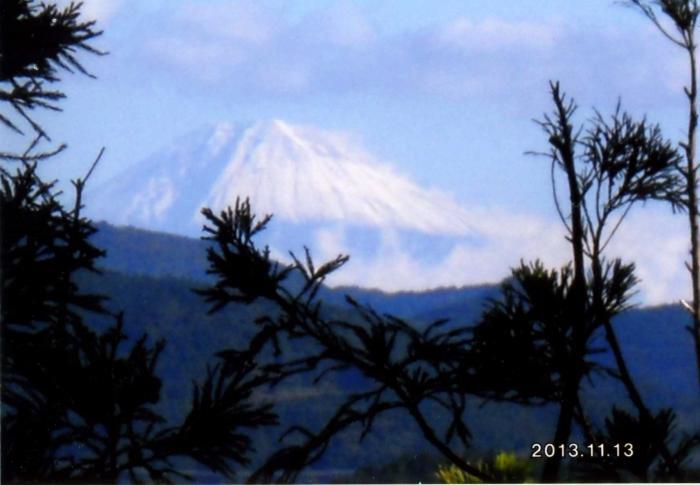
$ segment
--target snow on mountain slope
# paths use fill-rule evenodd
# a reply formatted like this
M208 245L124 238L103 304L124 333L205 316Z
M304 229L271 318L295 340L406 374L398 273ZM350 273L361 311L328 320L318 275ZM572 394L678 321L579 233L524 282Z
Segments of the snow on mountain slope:
M237 197L249 197L257 213L273 213L276 219L295 223L309 221L341 221L364 226L405 229L432 234L466 235L471 230L466 212L446 195L438 191L423 189L388 166L380 163L339 135L312 128L294 126L275 119L245 127L225 123L195 132L116 177L98 190L92 213L111 222L191 234L201 226L198 214L203 206L218 210L234 203Z
M302 127L275 120L246 125L224 123L201 128L181 138L86 194L87 214L95 220L199 237L202 233L202 206L218 210L234 204L237 197L249 197L255 214L274 214L273 222L257 242L269 245L275 259L289 260L288 250L299 252L307 245L317 261L325 261L341 253L352 256L348 265L328 279L330 284L356 285L391 290L416 290L441 286L500 281L521 258L542 257L554 263L562 260L563 240L559 231L537 218L482 207L462 208L445 193L420 187L395 169L378 161L346 136L310 127Z
M561 224L556 219L515 212L494 206L462 208L445 193L421 188L407 177L379 161L344 136L314 128L297 126L276 120L247 125L223 123L193 131L86 194L87 215L96 220L200 237L203 220L200 211L203 206L219 210L234 204L237 197L249 197L256 214L272 213L275 217L258 242L269 245L275 258L289 261L289 249L299 253L308 245L317 261L329 260L340 253L351 255L350 263L327 281L331 284L356 285L390 290L418 290L443 286L499 282L521 260L541 259L553 268L571 259ZM645 303L677 302L687 287L683 263L688 250L681 219L658 207L633 212L611 243L610 254L637 263Z
M195 223L192 216L203 203L207 193L229 161L230 152L234 149L241 135L241 129L231 124L222 123L215 126L206 126L192 132L149 157L131 166L102 185L88 189L86 196L87 214L96 219L123 225L127 224L150 229L199 236L199 225Z

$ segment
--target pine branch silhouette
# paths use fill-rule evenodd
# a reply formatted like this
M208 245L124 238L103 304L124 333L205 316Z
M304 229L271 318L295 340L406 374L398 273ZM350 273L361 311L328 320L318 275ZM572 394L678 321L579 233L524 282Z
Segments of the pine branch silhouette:
M595 430L587 418L579 396L581 380L598 369L621 380L638 414L638 421L649 430L655 419L638 390L624 358L613 324L613 318L630 307L630 300L637 282L633 263L624 263L619 259L606 260L605 250L633 206L651 200L667 201L674 210L686 210L687 198L679 172L681 156L671 143L662 137L660 128L644 120L636 121L622 111L619 103L609 121L598 111L586 126L574 127L575 102L562 92L558 83L550 83L554 111L538 121L549 140L550 152L543 154L551 160L553 190L556 208L565 227L574 262L558 271L547 271L541 263L523 264L512 271L512 279L503 285L501 297L491 301L481 320L474 330L474 347L483 349L482 372L487 374L515 372L514 377L495 388L496 394L505 392L510 388L509 400L525 403L530 399L560 403L559 418L552 443L566 444L576 422L589 442L594 443L604 435ZM615 360L616 369L601 369L591 357L598 349L593 347L594 338L600 333L604 335ZM680 477L682 472L664 440L658 439L654 460L660 460L671 476ZM542 478L545 482L558 480L562 456L556 454L545 462ZM568 187L568 206L559 200L555 174L556 169L563 173Z
M170 426L154 406L159 402L162 382L157 373L157 363L166 342L150 342L146 335L129 345L122 314L111 315L114 321L105 331L95 332L85 320L91 314L110 315L103 306L105 296L83 293L73 279L79 271L96 271L95 262L103 253L88 241L96 228L80 214L80 204L67 211L58 200L52 184L43 183L36 175L36 164L31 161L12 173L2 170L0 200L2 239L2 362L3 369L2 475L4 480L79 481L115 482L129 476L130 480L180 481L188 477L176 460L187 456L230 479L234 478L234 464L248 464L253 447L247 430L277 423L270 405L252 400L253 390L262 383L254 365L239 363L224 369L219 365L210 368L205 381L194 386L191 409L180 425ZM79 195L84 185L78 181L75 186Z
M0 201L2 368L2 480L54 482L181 481L192 477L182 470L182 458L190 458L233 481L236 465L248 463L253 449L249 430L277 422L270 406L251 397L260 380L255 365L242 364L224 369L219 365L212 366L203 382L194 384L191 408L181 424L169 424L157 410L162 382L156 371L165 341L151 342L147 335L129 343L124 316L106 311L106 296L83 291L75 281L80 272L97 272L96 261L105 253L90 242L97 228L82 215L84 186L102 155L103 149L84 178L71 181L76 194L73 208L62 205L54 182L43 182L37 174L37 164L64 150L66 145L40 153L40 141L50 138L30 116L29 111L38 108L58 110L63 93L45 86L60 81L59 70L88 74L76 56L77 51L102 54L89 43L102 33L94 29L95 22L80 20L81 3L72 3L63 8L27 0L10 0L0 3L0 84L0 101L31 126L35 136L23 154L0 153L0 158L14 163L14 169L0 167ZM3 114L0 121L10 131L22 133L18 122ZM100 331L91 322L97 316L112 323Z
M302 469L318 460L334 438L352 426L360 426L362 438L370 433L376 419L389 410L402 409L416 422L427 441L449 460L479 479L490 481L491 477L466 462L458 450L469 443L470 433L464 421L467 394L478 394L483 386L471 377L473 366L467 347L469 328L441 329L445 321L437 321L421 332L408 323L390 315L382 315L348 297L347 301L357 314L358 322L325 317L317 292L327 276L342 266L349 259L342 255L319 266L315 265L308 250L303 259L292 255L293 264L285 267L270 261L268 247L258 248L253 238L268 224L269 216L256 225L250 202L246 200L217 215L205 209L207 239L215 244L207 251L211 274L216 276L215 284L198 292L211 304L211 311L218 311L230 303L264 300L273 304L278 311L252 322L258 329L246 349L226 349L219 354L229 366L241 360L255 361L269 385L276 385L294 376L309 375L316 384L331 375L353 369L368 379L367 389L350 392L337 407L332 417L317 431L293 425L280 439L295 435L301 440L282 447L265 461L248 479L253 482L294 481ZM428 404L436 405L452 417L444 431L436 430L434 420L425 412ZM285 354L283 342L316 350L299 358ZM303 284L293 292L284 284L293 274L301 277Z

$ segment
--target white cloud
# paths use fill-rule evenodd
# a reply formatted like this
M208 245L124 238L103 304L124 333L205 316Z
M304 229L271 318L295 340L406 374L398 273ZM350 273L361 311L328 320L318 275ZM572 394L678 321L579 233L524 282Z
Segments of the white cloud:
M345 239L345 231L343 226L332 228L324 228L320 229L315 232L315 239L320 258L323 260L329 260L341 253L348 254L349 252L348 248L344 241Z
M474 217L472 222L483 239L477 242L466 240L458 241L436 261L428 262L415 257L400 240L394 231L383 231L380 243L372 255L352 254L347 231L338 226L315 233L318 261L327 260L341 253L351 253L351 260L347 265L329 278L330 285L355 285L392 291L419 290L444 286L458 286L499 282L508 275L511 268L523 261L542 260L548 267L557 268L571 260L571 250L559 225L531 215L507 213L501 209L480 209L470 211ZM636 274L640 280L639 293L634 301L646 305L676 302L689 294L688 277L683 262L687 254L687 245L684 218L658 208L649 208L632 213L613 240L608 253L610 257L621 257L624 262L635 262L637 269Z
M560 33L559 24L516 22L493 18L477 21L464 17L430 26L424 29L385 35L375 26L367 12L350 2L340 2L297 19L258 3L245 1L233 3L190 3L176 7L156 36L145 40L146 53L159 61L201 81L225 83L225 88L275 94L332 92L366 90L419 91L450 96L463 96L494 85L494 78L512 79L515 74L523 72L521 59L538 55L553 44ZM200 76L201 58L207 62L206 76Z
M657 207L651 207L638 210L629 217L615 236L610 246L610 253L628 262L635 262L642 292L641 296L645 302L652 304L675 302L690 295L690 278L684 264L688 257L689 241L687 226L687 218L683 215L671 215L670 210Z
M105 22L117 13L124 5L124 0L91 0L84 3L84 12L86 17L98 19L100 21Z
M234 46L228 46L214 42L209 42L199 39L189 39L173 36L164 37L151 40L147 47L154 57L167 66L186 74L191 78L201 82L212 83L225 82L226 73L221 68L222 59L231 69L246 62L248 56L245 50Z
M364 46L372 42L377 38L378 34L375 29L360 9L356 5L346 1L333 4L330 9L323 12L316 18L309 19L306 23L314 23L314 30L320 35L320 39L341 47Z
M81 8L82 18L86 20L95 20L101 24L106 22L118 12L124 5L124 0L88 0L83 2L83 4ZM58 0L51 2L63 8L73 3L75 3L74 0Z
M303 92L308 88L310 81L310 74L303 63L295 64L280 63L261 66L255 73L258 82L265 87L267 91L275 93L290 93Z
M567 247L559 227L534 217L522 214L509 214L499 209L478 209L470 211L470 223L478 237L453 239L452 248L442 253L431 254L429 258L421 258L409 250L396 230L382 229L379 242L371 254L353 254L348 232L339 227L316 232L316 246L319 259L329 259L340 253L351 254L351 262L329 280L331 284L351 284L393 291L496 282L507 276L509 269L517 265L521 259L532 260L539 258L549 265L558 266L566 261ZM436 252L443 249L442 245L435 244Z
M678 87L677 74L685 64L680 52L662 50L663 41L645 28L610 29L603 25L596 29L550 17L537 21L513 20L495 17L479 19L465 15L423 27L386 34L374 21L369 9L350 2L336 2L301 16L291 16L287 8L273 8L271 4L247 0L239 2L191 2L173 5L171 12L145 40L142 61L152 64L153 58L187 77L242 94L267 95L311 95L352 92L380 92L394 96L413 96L419 94L462 99L475 96L513 99L513 105L545 89L549 79L560 79L571 93L584 93L596 86L606 85L611 93L626 93L626 97L642 97L651 85L662 85L670 91ZM187 49L163 49L163 39L175 39ZM200 57L208 62L202 76Z
M190 2L177 9L174 16L176 21L189 30L189 34L195 34L209 37L215 40L224 39L255 45L263 44L272 39L277 29L275 20L271 13L261 8L259 4L251 1L223 2L213 2L215 3Z
M549 22L542 22L538 23L521 21L509 21L498 18L489 18L479 21L475 21L467 17L460 17L437 27L434 34L437 41L447 46L473 51L490 52L506 49L546 49L552 47L560 33L561 29L560 25Z

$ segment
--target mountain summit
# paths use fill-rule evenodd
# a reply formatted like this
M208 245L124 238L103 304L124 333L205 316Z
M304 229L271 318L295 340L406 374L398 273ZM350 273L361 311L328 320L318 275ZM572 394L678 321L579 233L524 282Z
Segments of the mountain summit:
M235 203L237 197L249 197L256 213L274 213L275 219L292 223L315 222L336 222L364 226L409 230L428 234L465 235L470 232L467 213L446 195L438 191L423 189L388 165L380 163L360 147L341 135L314 128L292 125L276 119L245 126L222 123L195 131L113 178L93 193L89 206L94 217L119 224L128 224L171 232L194 234L201 228L200 209L207 206L217 211Z

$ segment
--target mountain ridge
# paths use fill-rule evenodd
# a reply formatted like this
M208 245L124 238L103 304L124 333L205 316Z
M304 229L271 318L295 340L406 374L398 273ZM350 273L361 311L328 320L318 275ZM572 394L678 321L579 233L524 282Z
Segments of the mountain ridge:
M145 332L153 339L164 338L168 340L159 369L164 378L163 405L174 419L181 415L191 391L181 384L201 377L216 352L228 347L244 349L252 334L256 318L272 310L264 301L231 305L212 315L207 315L208 305L191 289L206 285L206 241L132 228L119 228L99 222L92 243L107 250L107 256L100 261L104 275L83 275L83 284L92 291L112 296L108 307L113 311L124 311L127 333L135 339ZM694 370L685 363L694 361L692 343L686 334L687 315L676 304L628 311L615 321L630 370L653 411L672 404L678 414L681 429L694 430L699 424L697 414L698 398L689 390L694 389ZM324 289L319 295L324 304L323 309L338 319L358 317L350 308L337 306L348 292L361 303L370 305L379 312L391 313L419 327L437 318L449 318L452 325L471 325L476 322L486 298L498 296L497 287L486 285L478 287L444 288L428 292L402 292L394 293L345 287ZM466 420L475 437L474 450L506 449L527 453L531 442L546 440L557 415L554 407L532 409L501 403L472 402ZM378 421L377 430L358 446L357 435L351 432L339 438L315 467L318 471L352 467L362 463L382 464L403 452L418 452L426 446L409 419L393 414ZM321 389L311 389L311 382L301 381L292 383L293 396L299 397L278 402L285 423L303 422L311 427L320 425L337 392L362 385L361 376L345 373ZM602 373L587 381L582 396L591 412L591 418L599 422L608 413L611 402L631 408L622 385ZM278 430L269 430L255 435L262 456L275 448ZM402 436L393 450L385 450L385 435ZM598 356L602 364L613 365L612 357L606 352ZM303 347L292 349L303 353ZM195 275L194 267L201 265Z
M294 125L276 119L243 125L224 122L195 130L114 177L90 194L91 213L111 222L190 234L202 220L199 214L201 207L210 207L216 211L233 204L237 198L249 198L258 213L274 213L279 220L294 222L340 221L368 226L397 228L432 234L465 235L472 231L466 212L446 194L434 189L423 189L390 166L375 159L360 146L339 134L311 127Z

